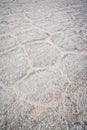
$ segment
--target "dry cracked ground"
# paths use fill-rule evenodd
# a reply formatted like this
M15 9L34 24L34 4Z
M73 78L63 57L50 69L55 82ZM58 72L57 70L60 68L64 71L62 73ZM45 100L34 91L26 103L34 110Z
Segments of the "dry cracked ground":
M87 0L0 0L0 130L87 130Z

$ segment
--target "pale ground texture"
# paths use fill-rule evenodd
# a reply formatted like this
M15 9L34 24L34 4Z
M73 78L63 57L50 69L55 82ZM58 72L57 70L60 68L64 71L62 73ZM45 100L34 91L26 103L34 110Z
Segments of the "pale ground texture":
M0 0L0 130L87 130L87 0Z

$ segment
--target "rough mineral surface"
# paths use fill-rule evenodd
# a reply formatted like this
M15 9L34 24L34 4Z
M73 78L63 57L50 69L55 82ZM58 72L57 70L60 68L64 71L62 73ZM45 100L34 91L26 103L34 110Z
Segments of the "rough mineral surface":
M87 130L87 0L0 0L0 130Z
M26 74L28 69L29 69L29 65L27 60L26 55L23 50L24 49L19 48L17 49L12 51L7 53L8 54L4 54L0 55L0 81L4 83L4 84L8 84L8 85L12 83L13 83L21 78Z
M60 56L61 58L60 51L55 47L54 47L48 43L46 42L41 42L39 43L40 42L33 44L29 46L26 46L27 52L28 50L29 57L31 60L31 62L32 66L37 67L42 67L51 66L57 63L58 63L58 60L60 63Z

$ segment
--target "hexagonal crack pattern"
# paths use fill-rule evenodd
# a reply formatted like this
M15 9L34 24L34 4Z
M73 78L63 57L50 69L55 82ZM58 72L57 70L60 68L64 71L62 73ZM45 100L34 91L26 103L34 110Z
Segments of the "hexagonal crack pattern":
M70 0L43 0L45 1L39 0L0 0L0 130L87 130L87 0L77 0L76 1Z

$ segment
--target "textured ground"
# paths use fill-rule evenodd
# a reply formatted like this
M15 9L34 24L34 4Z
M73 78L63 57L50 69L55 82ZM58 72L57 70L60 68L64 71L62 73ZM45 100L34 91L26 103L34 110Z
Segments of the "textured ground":
M87 0L0 0L0 130L87 130Z

